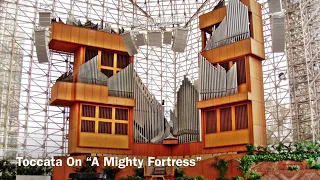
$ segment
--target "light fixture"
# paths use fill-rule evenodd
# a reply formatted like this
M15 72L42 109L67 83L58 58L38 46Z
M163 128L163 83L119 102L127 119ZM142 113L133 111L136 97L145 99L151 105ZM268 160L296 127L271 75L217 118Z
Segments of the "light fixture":
M319 64L318 63L314 63L313 66L313 71L317 73L318 71L319 73Z
M280 72L278 76L280 80L286 80L286 77L284 73L282 71L281 74Z

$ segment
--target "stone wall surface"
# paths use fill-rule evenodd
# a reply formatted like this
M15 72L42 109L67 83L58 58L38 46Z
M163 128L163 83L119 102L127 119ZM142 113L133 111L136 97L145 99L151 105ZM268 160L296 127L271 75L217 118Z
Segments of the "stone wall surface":
M307 163L303 162L286 161L282 161L280 162L264 162L260 163L253 167L253 170L259 172L263 175L262 180L320 180L320 170L316 170L308 169ZM301 168L300 169L299 171L291 171L287 170L287 168L292 165L297 165Z

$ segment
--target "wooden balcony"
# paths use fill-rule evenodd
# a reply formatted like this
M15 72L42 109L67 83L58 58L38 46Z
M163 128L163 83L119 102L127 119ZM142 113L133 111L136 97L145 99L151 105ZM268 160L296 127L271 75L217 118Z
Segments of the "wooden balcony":
M240 102L251 101L252 97L250 92L246 92L244 93L238 93L233 95L216 98L202 101L197 102L197 108L200 109L211 108L224 105L229 105Z
M240 57L242 57L248 55L252 55L256 57L261 60L264 60L265 58L264 48L264 44L263 44L252 38L248 38L243 40L223 46L201 52L202 56L204 57L210 62L214 64L216 63L220 63L228 60L233 59Z
M82 102L100 103L105 104L108 100L108 87L106 86L92 84L76 83L75 84L75 101Z
M51 39L49 45L50 49L58 51L74 53L79 47L84 46L88 46L103 50L103 49L117 52L121 52L126 53L127 51L123 43L122 38L119 34L114 34L82 27L68 25L61 23L53 22L51 29Z
M135 107L135 100L132 98L128 98L116 97L108 96L108 87L100 85L93 84L75 83L58 81L51 89L51 96L50 105L55 106L70 106L76 102L88 102L97 104L114 105L128 107Z
M124 149L128 149L129 147L129 137L128 135L124 135L104 134L90 133L84 132L80 132L79 139L79 146L81 147L85 147L104 148L111 148Z
M205 134L205 148L216 147L228 146L233 145L249 144L250 142L249 130L247 129L242 129L244 130L240 130L223 132L209 134Z
M74 83L58 81L54 85L51 89L51 98L49 104L52 106L60 106L64 107L65 106L69 106L73 104L75 100L74 99Z

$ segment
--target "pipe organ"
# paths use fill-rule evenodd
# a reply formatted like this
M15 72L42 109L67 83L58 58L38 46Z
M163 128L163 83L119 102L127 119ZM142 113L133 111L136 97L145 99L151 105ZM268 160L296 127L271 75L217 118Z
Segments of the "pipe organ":
M199 62L200 70L200 95L201 99L197 104L197 108L201 110L202 133L204 148L231 147L237 149L246 144L266 145L266 130L262 67L262 60L264 60L264 45L261 8L259 4L251 0L230 0L227 6L215 9L207 14L201 15L199 20L202 37L202 46L203 50L201 54L204 58ZM211 38L207 41L206 34L212 32Z
M170 112L170 119L172 122L173 130L172 128L172 133L173 135L177 135L178 133L178 122L177 118L175 114L171 109Z
M135 142L156 143L162 143L162 141L165 137L165 127L164 108L148 90L147 88L141 80L136 71L133 76L134 78L134 98L136 101L136 106L134 109L134 136Z
M96 56L94 57L80 66L79 75L79 82L89 84L107 85L107 83L108 77L104 74L98 70L98 56Z
M235 62L232 67L227 71L221 66L218 63L216 67L209 62L205 59L203 58L200 62L200 92L201 100L205 100L225 96L227 96L238 93L237 74L237 65Z
M121 71L116 74L112 76L107 80L108 88L108 93L110 96L123 97L128 98L132 98L133 96L133 63L131 63Z
M174 132L176 133L172 134L178 137L179 143L195 142L199 141L200 137L199 130L199 111L196 106L196 103L199 99L199 95L198 91L190 81L185 76L179 89L177 93L177 115L176 122L174 128Z
M248 7L238 0L229 0L228 4L226 7L227 14L226 15L220 23L215 25L212 27L212 31L211 38L209 39L205 48L205 50L209 50L215 48L238 41L245 39L250 37L249 24L249 20Z
M49 45L50 49L74 54L74 65L73 72L67 72L58 79L51 90L50 105L70 107L70 111L68 139L68 153L72 155L93 153L105 155L148 156L186 156L245 151L245 145L249 143L256 145L266 146L266 124L265 120L262 65L264 58L264 40L263 36L261 6L254 0L230 0L226 7L220 2L219 7L199 17L199 26L201 30L202 46L201 56L203 57L199 62L199 79L193 85L185 76L177 93L175 108L169 111L173 127L169 123L165 117L164 107L147 88L134 69L133 58L129 56L122 39L121 35L53 22L51 29L52 33ZM207 33L212 34L211 38L207 40Z

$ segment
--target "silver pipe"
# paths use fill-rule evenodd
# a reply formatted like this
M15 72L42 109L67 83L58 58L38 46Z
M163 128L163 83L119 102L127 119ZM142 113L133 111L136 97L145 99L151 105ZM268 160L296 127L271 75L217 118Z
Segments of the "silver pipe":
M207 62L209 61L205 61L206 74L205 78L206 84L205 90L206 88L205 96L205 100L209 99L214 96L213 91L212 93L214 86L214 84L210 83L210 79L211 77L214 82L216 80L213 78L214 72L210 66L211 65Z
M216 97L220 97L220 77L221 75L220 68L217 68L221 65L218 64L218 67L214 70L216 70L216 77L215 77L217 81L216 82Z

